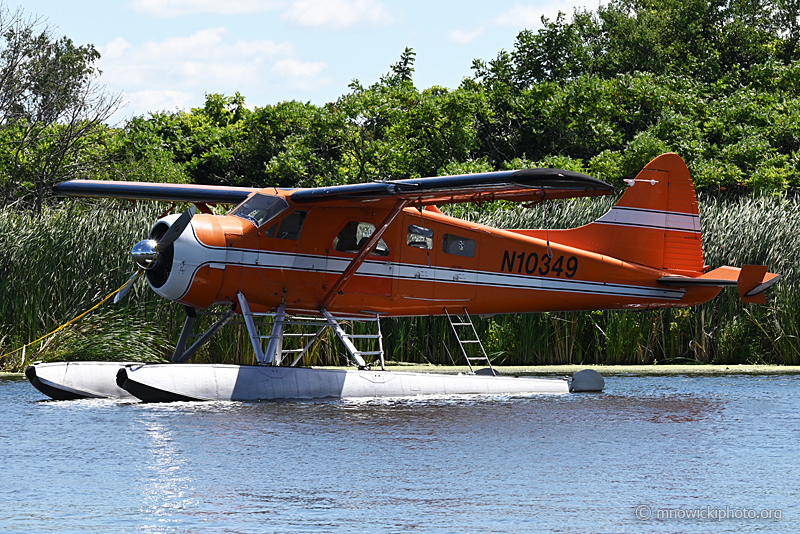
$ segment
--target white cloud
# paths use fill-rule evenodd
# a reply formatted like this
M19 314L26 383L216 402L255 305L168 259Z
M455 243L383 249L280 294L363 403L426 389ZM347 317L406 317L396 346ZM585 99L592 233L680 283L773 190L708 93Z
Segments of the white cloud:
M582 2L577 0L552 0L544 4L528 5L524 5L517 3L497 17L495 21L498 25L514 27L516 28L523 27L528 28L541 27L541 17L544 16L551 21L556 19L559 11L565 13L567 20L570 19L575 7L584 7L590 10L591 6L587 6L586 2Z
M377 0L295 0L290 9L281 16L283 20L294 25L312 27L328 27L334 29L340 29L360 24L373 25L385 25L391 23L392 19L383 3Z
M481 27L471 32L459 30L454 30L449 33L449 41L454 43L463 45L468 44L472 42L484 33L484 29L485 28Z
M192 104L194 94L180 91L164 90L142 90L124 94L124 99L128 102L128 106L133 110L145 110L153 112L166 111L170 111L178 109L187 109Z
M212 28L199 31L191 35L171 38L161 41L150 41L138 46L133 46L122 38L116 38L100 49L101 57L99 68L103 71L102 80L111 91L122 91L130 102L129 109L134 115L157 109L170 109L183 106L191 101L196 105L204 93L220 92L231 94L239 90L244 96L262 92L263 85L269 81L269 70L273 63L291 57L296 53L288 42L276 43L270 40L226 40L226 28Z
M113 40L107 45L101 49L102 56L109 58L119 58L129 47L130 49L130 44L124 39L120 37Z
M286 6L288 2L279 0L132 0L129 5L135 12L149 16L161 18L175 17L189 14L204 13L233 14L256 13L272 11Z
M230 84L250 82L256 77L259 65L271 60L293 55L295 49L288 43L276 43L270 40L240 40L230 43L223 39L226 30L222 28L214 28L199 31L189 36L175 37L158 42L150 41L134 48L123 39L117 38L101 49L101 65L105 82L128 86L133 86L158 84L162 86L204 86L208 87L222 83Z
M292 59L286 59L276 62L270 71L280 77L280 83L291 89L295 89L307 91L315 89L321 86L328 85L329 80L318 77L326 65L321 62L302 62Z

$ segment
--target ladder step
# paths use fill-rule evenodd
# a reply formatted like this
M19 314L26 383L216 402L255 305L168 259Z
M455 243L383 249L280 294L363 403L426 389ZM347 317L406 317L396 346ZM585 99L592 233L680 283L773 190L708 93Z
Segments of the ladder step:
M312 337L316 335L317 334L305 333L285 333L284 332L283 337L297 338L308 337Z
M462 344L471 343L480 343L480 340L460 340L460 341Z
M349 334L345 336L351 339L377 339L382 336L374 335L349 335Z
M382 353L379 351L356 351L356 354L363 355L379 355Z
M454 326L472 326L473 323L467 322L463 322L459 323L450 323Z
M306 349L284 349L280 352L283 354L290 354L303 352Z
M489 359L484 357L467 357L468 360L475 361L489 361Z

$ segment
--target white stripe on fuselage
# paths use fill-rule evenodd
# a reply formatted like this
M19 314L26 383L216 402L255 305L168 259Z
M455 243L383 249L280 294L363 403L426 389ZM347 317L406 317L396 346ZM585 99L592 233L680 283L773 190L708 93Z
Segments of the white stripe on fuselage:
M554 291L651 299L680 300L685 292L679 289L657 288L630 285L504 273L458 269L414 264L407 264L368 259L356 270L356 276L390 279L414 280L463 285ZM203 244L213 255L223 257L233 251L241 253L242 261L233 262L210 258L197 267L196 271L203 266L221 263L251 268L289 270L299 272L307 272L341 274L351 262L350 258L267 251L213 247Z

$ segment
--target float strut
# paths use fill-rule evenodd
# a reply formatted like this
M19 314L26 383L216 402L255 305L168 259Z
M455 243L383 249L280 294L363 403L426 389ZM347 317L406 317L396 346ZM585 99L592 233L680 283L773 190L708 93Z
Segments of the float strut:
M282 339L285 317L285 302L282 302L278 309L274 319L265 354L265 361L259 363L268 364L280 365L282 357Z
M197 312L194 308L187 306L183 306L187 316L184 323L179 339L174 351L172 358L173 363L178 362L183 354L194 323L197 316Z
M259 335L251 312L247 300L241 292L237 292L237 297L241 308L242 314L251 342L258 363L262 365L269 362L265 362L265 356L270 362L273 358L263 352Z
M177 359L173 358L173 363L181 363L189 359L204 345L210 340L213 335L229 322L232 318L234 313L234 308L231 308L198 339L190 348L179 357ZM183 333L182 331L181 337L183 337Z
M360 369L366 369L367 365L348 335L343 330L336 319L324 308L320 308L320 311L331 326L359 368Z

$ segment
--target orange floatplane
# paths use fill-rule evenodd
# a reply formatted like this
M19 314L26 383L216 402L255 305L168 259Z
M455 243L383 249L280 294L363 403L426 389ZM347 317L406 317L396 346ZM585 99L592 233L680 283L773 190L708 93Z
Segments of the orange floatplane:
M634 178L613 208L593 223L569 230L516 230L492 228L444 215L436 205L504 200L534 203L555 199L613 194L613 186L582 174L558 169L534 169L302 189L257 189L211 186L72 180L55 187L59 194L194 203L201 211L163 217L131 252L139 270L130 283L143 274L156 293L185 307L188 316L172 361L185 362L235 314L243 315L260 366L170 365L122 365L117 372L118 395L127 392L147 401L401 395L428 393L511 393L567 391L562 381L494 376L490 362L488 374L428 375L410 381L412 374L371 371L355 340L338 325L342 319L375 321L379 327L381 317L458 314L469 324L469 315L580 310L647 309L695 306L714 298L724 286L736 286L744 302L765 302L764 291L781 278L763 266L719 267L710 271L703 261L700 222L694 187L686 165L677 154L665 154L653 160ZM336 331L359 370L333 371L295 367L304 350L283 351L283 327L301 322ZM228 306L228 312L190 347L186 348L197 311L214 305ZM29 369L32 382L53 397L52 387L83 397L84 387L45 377L44 363ZM225 216L211 215L209 204L239 204ZM272 317L271 334L260 335L254 318ZM382 349L368 354L378 356L383 367Z

